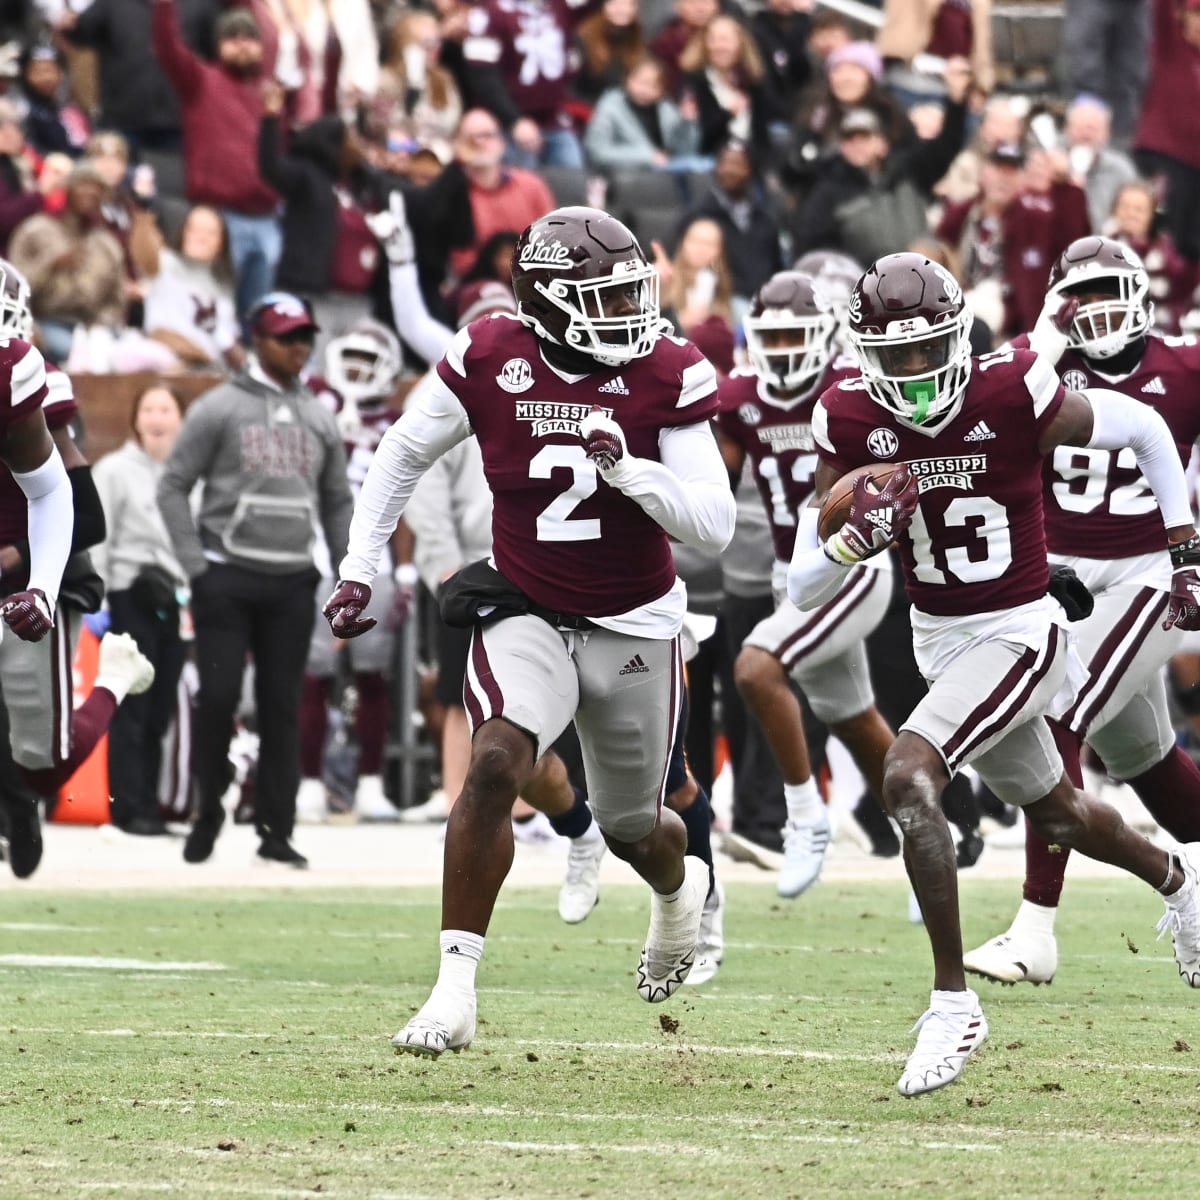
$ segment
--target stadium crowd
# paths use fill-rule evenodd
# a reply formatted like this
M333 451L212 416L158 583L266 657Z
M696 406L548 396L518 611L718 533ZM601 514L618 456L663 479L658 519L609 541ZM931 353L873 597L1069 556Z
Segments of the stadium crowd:
M682 362L685 402L701 362L711 363L721 458L736 491L736 526L722 543L716 516L649 513L675 540L674 567L687 584L688 701L663 795L708 873L683 881L705 913L692 983L713 977L721 961L721 893L712 871L709 795L726 749L734 783L726 852L779 873L780 894L796 897L817 879L828 840L826 737L843 741L866 784L854 814L875 855L900 854L898 827L883 810L885 749L925 692L900 571L872 571L844 640L779 617L797 514L753 433L759 384L791 403L852 351L850 296L870 264L906 250L935 265L961 294L965 337L976 356L1046 329L1048 281L1067 251L1100 236L1133 252L1155 338L1200 329L1200 0L1071 0L1062 7L1058 54L1034 64L995 54L991 0L885 0L881 7L810 0L489 0L408 6L363 0L42 0L8 6L0 20L0 335L31 341L45 359L1 363L39 399L66 468L77 516L52 639L9 669L17 637L0 642L13 762L0 765L10 864L23 877L39 864L38 814L107 731L112 821L131 835L164 836L173 820L191 818L183 858L198 865L210 857L236 786L236 818L256 823L262 857L305 868L294 825L342 815L368 820L445 820L461 791L473 809L472 731L498 712L471 635L443 619L449 582L494 551L484 451L470 438L437 461L386 538L366 539L350 520L375 452L405 405L435 404L452 371L467 378L460 332L485 315L532 311L515 282L554 250L527 232L559 205L603 208L638 237L658 284L663 315L699 352ZM570 839L561 915L583 921L594 902L603 831L616 854L606 792L590 797L595 716L581 717L503 802L516 837ZM1016 809L971 775L957 774L939 801L958 834L950 866L970 867L983 851L982 821L1014 825ZM1178 641L1154 671L1171 684L1171 748L1200 711L1200 657ZM10 462L30 505L29 530L6 529L0 595L32 595L33 492ZM1050 979L1055 884L1040 877L1021 910L1043 955L1021 978ZM100 676L71 719L62 713L80 623L100 640ZM1116 777L1193 783L1167 747ZM454 951L478 961L486 919L462 901ZM628 858L657 891L678 864L658 844ZM494 388L518 396L533 384L513 357L494 370ZM362 595L343 569L369 544L378 581ZM660 998L671 953L639 967L643 996ZM618 479L621 444L587 451L606 481ZM779 341L778 312L813 318L797 344ZM115 413L111 379L140 379L131 410ZM408 1026L404 1045L441 1053L447 1040ZM1045 20L1044 7L1012 4L1004 21ZM600 391L628 396L635 370L628 365ZM1069 390L1098 385L1085 363L1063 377ZM980 973L1003 978L994 947ZM692 503L711 480L690 477Z

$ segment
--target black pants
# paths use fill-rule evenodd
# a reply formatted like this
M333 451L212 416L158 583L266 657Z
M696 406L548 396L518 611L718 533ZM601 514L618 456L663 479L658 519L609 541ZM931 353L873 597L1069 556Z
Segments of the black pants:
M192 770L197 790L198 816L215 813L234 774L228 757L247 655L255 664L255 704L260 741L256 793L256 825L260 834L291 838L295 819L295 804L300 775L299 711L306 656L315 618L315 591L319 576L315 569L281 575L270 575L227 564L214 564L193 583L192 603L199 682L192 752Z
M723 713L724 729L729 742L734 782L732 820L734 831L761 845L778 850L782 848L782 831L787 820L782 778L768 743L757 721L745 709L733 678L732 666L745 639L757 624L775 611L772 595L747 598L725 593L722 602L721 626L715 636L724 636L728 649L726 670L722 677Z
M155 668L155 681L146 693L127 696L115 713L109 731L108 771L113 823L121 827L137 817L156 819L159 815L159 792L163 741L176 710L176 691L186 652L179 635L178 608L150 611L138 603L131 591L123 590L108 593L113 632L130 634Z

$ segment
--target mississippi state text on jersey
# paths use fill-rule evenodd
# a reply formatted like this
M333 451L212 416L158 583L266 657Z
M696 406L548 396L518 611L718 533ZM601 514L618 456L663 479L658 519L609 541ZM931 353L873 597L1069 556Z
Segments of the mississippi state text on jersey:
M691 343L664 334L650 354L619 367L601 367L583 376L563 376L542 359L537 337L514 317L498 313L474 322L461 332L436 370L463 406L480 445L486 478L494 497L493 553L498 570L539 604L555 611L586 616L610 616L629 611L665 595L676 578L668 536L637 503L603 481L577 435L580 421L597 405L622 426L629 454L660 462L659 435L662 429L708 422L717 412L716 379L712 366Z
M1142 555L1167 548L1167 538L1156 499L1137 466L1133 451L1060 446L1046 460L1044 468L1046 536L1051 553L1099 559L1112 559ZM1185 467L1200 431L1200 346L1189 339L1165 339L1151 335L1136 370L1117 381L1094 372L1086 358L1068 349L1057 368L1066 390L1078 391L1090 387L1111 389L1158 410L1168 426ZM1024 335L1013 344L1028 343Z
M1037 442L1060 408L1064 390L1051 366L1028 350L1006 349L975 359L962 401L933 433L912 426L873 401L859 380L845 380L827 391L814 411L813 427L819 455L841 475L857 467L880 462L909 462L919 484L920 500L909 529L898 542L910 599L919 610L934 615L965 615L1015 607L1044 595L1048 582L1042 499L1042 458Z
M744 450L769 519L776 558L785 563L792 558L799 510L811 500L817 465L817 450L811 431L812 411L821 394L839 381L858 375L854 361L841 356L828 365L811 392L788 402L773 398L756 373L746 368L739 368L719 384L719 429Z

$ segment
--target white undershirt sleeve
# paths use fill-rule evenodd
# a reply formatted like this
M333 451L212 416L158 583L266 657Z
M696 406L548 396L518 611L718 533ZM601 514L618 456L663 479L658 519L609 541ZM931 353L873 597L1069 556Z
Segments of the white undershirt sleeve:
M437 363L445 354L454 338L454 332L431 316L424 301L415 262L401 264L389 264L389 287L395 327L398 334L407 345L429 364Z
M663 429L659 437L661 463L625 454L615 467L603 474L605 481L632 499L674 539L701 550L721 552L733 537L737 509L725 466L709 421L699 423Z
M58 449L53 447L47 460L32 471L23 473L12 471L13 477L26 496L28 506L29 576L29 590L38 589L46 595L51 615L54 613L63 573L69 558L74 526L73 496L70 481Z
M339 579L369 583L374 579L382 554L419 479L436 459L471 434L469 419L460 401L439 377L384 435L372 459L351 519L347 554L340 566Z
M1149 406L1109 389L1089 388L1082 391L1093 409L1093 431L1087 447L1114 450L1128 447L1133 450L1139 467L1156 498L1166 527L1190 526L1193 522L1186 479L1172 435L1162 416Z
M821 547L818 534L819 509L807 504L800 512L792 559L788 569L787 584L789 599L800 609L809 610L819 607L831 599L845 582L849 568L831 560Z

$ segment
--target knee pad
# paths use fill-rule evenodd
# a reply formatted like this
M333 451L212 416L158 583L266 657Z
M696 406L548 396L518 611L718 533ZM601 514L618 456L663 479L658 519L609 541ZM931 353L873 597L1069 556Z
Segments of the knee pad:
M637 843L653 831L657 818L655 810L620 813L607 812L597 805L592 797L593 812L600 829L615 841L626 843Z

